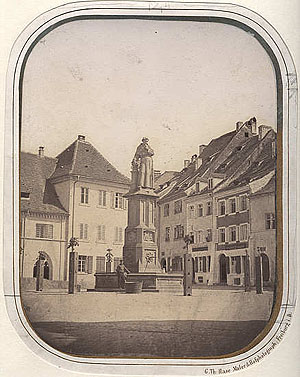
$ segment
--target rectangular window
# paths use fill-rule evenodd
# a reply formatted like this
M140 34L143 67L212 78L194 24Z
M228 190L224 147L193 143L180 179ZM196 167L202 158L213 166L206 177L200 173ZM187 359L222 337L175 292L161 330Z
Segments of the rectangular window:
M208 267L207 268L208 272L210 272L211 262L211 256L208 256Z
M80 223L80 233L79 237L81 240L89 238L88 237L88 224L86 224Z
M87 256L81 255L79 255L78 258L78 272L86 272L87 266Z
M81 187L81 200L80 200L82 204L88 204L89 200L89 188L83 187Z
M225 215L226 209L225 204L225 200L221 200L223 201L219 201L218 214L221 215Z
M203 243L203 231L201 230L197 232L197 239L199 243Z
M239 197L239 207L240 211L244 211L247 210L247 196L245 195L243 195Z
M115 236L114 241L120 243L118 242L123 242L123 228L121 227L115 227Z
M236 226L231 226L233 227L229 227L229 240L230 242L234 242L238 239L237 238Z
M174 238L175 240L180 239L184 237L184 227L181 225L176 225L174 229Z
M195 257L195 272L199 272L199 266L198 257Z
M166 227L165 230L165 241L170 241L170 227Z
M174 206L174 213L177 214L182 212L182 200L177 200L179 201L175 201Z
M212 240L212 229L207 229L206 242L211 242Z
M207 215L211 215L212 213L212 202L207 202L207 209L206 213Z
M207 272L206 257L205 256L201 258L203 258L203 272Z
M244 224L240 225L240 237L239 235L240 241L244 241L248 239L248 226L247 224Z
M199 204L198 207L198 217L202 217L203 215L203 204Z
M123 207L123 197L122 193L115 193L114 206L114 208L118 208L122 209Z
M229 200L229 213L236 213L236 199L234 198L230 199Z
M105 225L98 225L98 226L97 230L98 228L97 237L98 241L105 241L105 235L106 231L105 233L106 230Z
M48 238L52 239L53 237L53 225L51 224L36 224L36 237L39 238Z
M225 241L225 228L220 228L219 231L219 243L224 243Z
M164 217L168 217L169 215L169 204L165 204L164 207Z
M96 271L97 273L104 272L105 272L105 257L103 256L97 256L96 259Z
M265 218L266 223L266 227L267 231L269 229L274 229L276 228L276 224L275 215L274 213L267 213Z
M100 190L99 193L99 205L102 206L106 207L106 202L107 204L106 197L107 199L106 192L107 191L101 190Z
M195 213L195 209L194 206L190 206L189 209L189 218L194 218Z

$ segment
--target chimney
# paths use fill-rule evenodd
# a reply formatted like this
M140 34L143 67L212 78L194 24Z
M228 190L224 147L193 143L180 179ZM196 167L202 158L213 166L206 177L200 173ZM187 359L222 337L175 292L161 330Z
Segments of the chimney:
M264 137L272 128L271 126L261 125L258 128L259 140L262 140Z
M190 162L190 160L184 160L184 168L187 168Z
M78 140L81 141L85 141L85 136L83 135L78 135Z
M197 158L197 154L194 154L191 158L191 162L194 162Z
M38 152L38 156L40 157L44 157L44 147L42 146L40 146Z
M236 123L236 132L238 132L242 126L243 124L243 122L239 121Z
M251 128L252 134L256 134L257 132L257 121L255 117L254 117L250 119L249 124Z
M205 149L206 147L206 145L200 145L199 148L199 157L201 157L201 155Z

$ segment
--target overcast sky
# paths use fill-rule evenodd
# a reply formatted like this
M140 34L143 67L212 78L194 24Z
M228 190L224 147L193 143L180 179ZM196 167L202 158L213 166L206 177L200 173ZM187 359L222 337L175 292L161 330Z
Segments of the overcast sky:
M237 121L245 121L256 115L259 124L267 124L276 128L276 91L274 70L268 55L252 35L236 27L218 23L177 22L138 20L87 20L71 22L57 28L44 37L34 48L27 62L24 76L22 146L23 151L36 153L39 146L43 144L47 156L55 157L77 138L77 134L82 134L120 171L129 176L130 164L137 145L143 136L147 136L155 152L154 167L160 170L180 170L183 166L183 160L189 158L198 151L198 145L207 144L210 140L234 129Z

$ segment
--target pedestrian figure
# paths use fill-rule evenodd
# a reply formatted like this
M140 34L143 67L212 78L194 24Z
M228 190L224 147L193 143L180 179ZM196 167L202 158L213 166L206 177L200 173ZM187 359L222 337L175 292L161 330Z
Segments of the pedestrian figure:
M123 289L125 288L125 284L127 277L127 276L130 272L126 267L123 262L124 261L120 261L120 264L118 265L116 270L118 278L118 287Z

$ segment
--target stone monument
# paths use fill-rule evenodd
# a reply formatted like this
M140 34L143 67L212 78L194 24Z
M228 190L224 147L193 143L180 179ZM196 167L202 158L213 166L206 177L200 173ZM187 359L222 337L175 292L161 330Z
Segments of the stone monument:
M154 191L154 181L153 158L154 152L148 143L149 139L144 137L141 143L137 148L132 163L132 180L130 190L125 196L128 200L128 225L125 231L125 242L123 250L123 257L125 266L133 273L156 272L161 272L160 264L158 260L157 235L154 223L154 215L157 197Z

